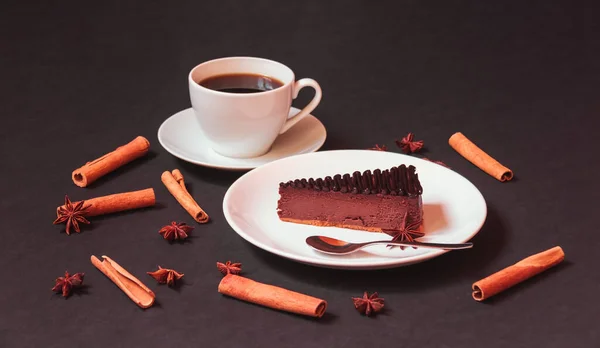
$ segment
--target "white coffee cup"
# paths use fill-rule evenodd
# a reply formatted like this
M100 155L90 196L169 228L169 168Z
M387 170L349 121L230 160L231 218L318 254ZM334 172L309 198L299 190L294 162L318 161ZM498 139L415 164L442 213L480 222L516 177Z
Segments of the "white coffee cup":
M224 156L238 158L250 158L260 156L268 152L278 135L284 133L315 109L321 99L322 93L319 85L314 79L306 78L295 81L295 76L292 70L281 63L266 59L250 57L227 57L201 63L192 69L188 78L191 103L197 119L204 134L214 151ZM274 89L255 93L231 93L213 90L202 86L197 83L211 77L228 74L244 74L246 73L271 77L283 82L282 86ZM292 100L296 98L300 90L308 86L315 89L315 94L311 102L295 116L288 118Z

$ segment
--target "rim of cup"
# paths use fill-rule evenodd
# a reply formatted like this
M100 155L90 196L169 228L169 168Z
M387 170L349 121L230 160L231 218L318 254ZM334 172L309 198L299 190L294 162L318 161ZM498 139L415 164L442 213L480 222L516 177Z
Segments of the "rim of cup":
M255 97L261 95L276 93L281 89L295 82L295 76L293 71L289 67L282 63L272 60L264 58L245 56L234 56L232 57L227 57L212 59L201 63L192 68L188 75L188 79L190 86L195 86L193 88L223 96L229 96L239 98ZM260 61L276 65L288 71L291 77L288 81L284 82L283 85L271 90L267 90L256 93L248 94L224 92L211 89L202 86L196 81L192 77L195 71L207 65L220 61L227 61L229 60L247 60ZM264 75L262 76L267 76L281 80L280 78L275 76ZM240 71L240 73L256 74L253 73ZM210 75L214 77L219 75Z

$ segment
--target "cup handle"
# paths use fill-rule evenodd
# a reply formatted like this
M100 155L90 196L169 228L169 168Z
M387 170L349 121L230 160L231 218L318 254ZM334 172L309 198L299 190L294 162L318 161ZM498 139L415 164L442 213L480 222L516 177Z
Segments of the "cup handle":
M279 134L283 134L284 133L309 114L316 108L320 101L322 96L322 92L320 87L318 83L314 80L309 78L304 78L299 80L294 83L292 95L293 99L296 99L300 90L305 87L311 87L315 90L315 94L312 100L299 113L292 117L288 119L283 126Z

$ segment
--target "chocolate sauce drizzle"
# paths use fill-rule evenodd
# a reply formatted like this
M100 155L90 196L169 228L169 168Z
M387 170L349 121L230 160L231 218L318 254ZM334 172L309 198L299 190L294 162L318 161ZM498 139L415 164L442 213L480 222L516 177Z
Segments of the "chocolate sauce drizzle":
M298 179L280 183L280 187L289 187L310 189L318 191L328 192L330 191L346 193L377 194L407 196L414 197L422 194L422 190L415 167L411 165L407 167L405 164L385 170L375 169L372 173L369 169L361 173L357 171L351 174L337 174L332 177L328 176L321 178Z

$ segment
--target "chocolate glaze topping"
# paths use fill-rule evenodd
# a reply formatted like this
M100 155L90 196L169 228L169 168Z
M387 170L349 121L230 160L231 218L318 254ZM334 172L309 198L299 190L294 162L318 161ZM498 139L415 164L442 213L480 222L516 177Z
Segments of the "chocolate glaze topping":
M393 195L409 196L414 197L422 194L422 188L416 173L416 168L412 166L401 165L384 170L376 169L373 171L367 170L362 173L356 171L351 175L347 173L342 175L340 174L323 178L298 179L280 183L280 187L289 187L309 189L326 192L333 191L335 192L350 193Z

